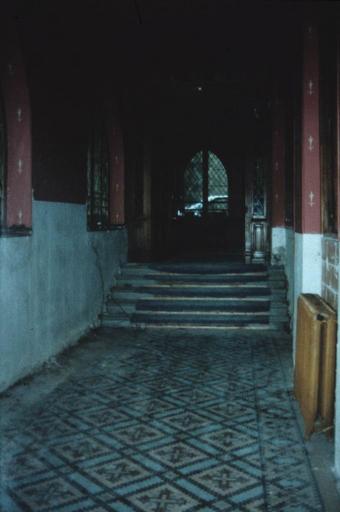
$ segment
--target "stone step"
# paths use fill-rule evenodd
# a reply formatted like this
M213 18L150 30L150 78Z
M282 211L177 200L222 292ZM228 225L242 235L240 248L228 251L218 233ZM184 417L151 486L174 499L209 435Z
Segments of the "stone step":
M260 272L256 273L252 272L242 273L232 273L210 274L200 274L194 273L190 274L163 272L157 272L148 270L137 272L131 269L132 270L122 272L119 279L126 279L130 280L141 279L145 279L159 281L163 281L204 282L215 282L225 281L236 282L251 281L266 280L270 277L267 272Z
M137 287L144 286L179 286L177 287L202 286L206 287L209 286L214 287L223 286L227 287L248 286L269 286L269 281L261 279L253 280L245 279L232 281L223 279L199 280L185 279L187 280L179 279L150 279L142 277L139 278L129 279L122 277L116 281L117 286L133 286ZM273 281L273 285L277 288L281 286L283 289L285 286L285 282L281 280L282 281Z
M107 304L107 311L101 320L104 326L155 328L218 330L247 329L274 329L287 330L289 326L286 291L286 280L282 267L267 267L263 265L182 263L184 264L128 264L117 280Z
M269 271L268 274L268 280L271 281L281 280L285 282L286 282L286 277L284 273L285 272L277 272L273 273Z
M269 310L265 311L239 311L229 310L231 311L213 310L207 311L206 309L186 310L166 310L142 309L142 310L137 307L133 310L131 307L131 311L135 314L140 315L153 315L158 316L167 315L170 317L179 316L177 317L206 315L208 317L212 318L216 317L227 318L238 316L245 318L253 317L264 318L268 318L270 314Z
M240 322L236 323L228 322L216 324L215 322L208 322L204 324L197 322L189 323L168 320L168 321L157 322L153 320L149 322L138 321L132 317L130 318L117 318L116 316L108 315L102 315L101 324L103 327L120 328L127 328L132 327L141 328L164 327L186 329L192 328L193 329L227 329L225 330L234 329L234 330L241 329L261 329L268 330L266 329L278 330L284 332L289 332L289 321L281 321L269 319L266 323L257 322L252 323L248 322Z
M183 288L213 288L211 289L220 288L240 288L244 287L255 288L269 288L268 282L263 280L254 282L240 282L236 283L224 282L226 283L220 282L215 283L207 282L180 282L176 281L172 282L160 282L156 280L152 281L142 278L135 281L131 280L119 279L117 283L117 286L122 288L126 287L147 288L176 288L174 287Z
M198 300L162 300L145 300L137 302L136 307L138 311L144 310L163 311L225 311L233 311L237 312L242 311L246 312L259 311L269 311L270 307L270 302L267 300L237 300L219 299L221 300L207 299Z
M236 294L230 293L230 295L222 294L222 296L216 295L201 295L177 293L170 293L171 290L163 294L158 294L147 292L142 292L134 290L127 290L129 289L121 290L118 289L112 293L112 298L116 301L131 302L139 300L155 300L188 301L195 300L193 301L208 300L215 300L248 301L246 300L268 301L271 297L269 293L261 295L256 295L254 294L250 295L238 293Z
M266 285L250 286L246 285L232 286L225 285L221 286L179 286L154 285L152 286L128 287L130 286L116 288L117 292L132 292L144 294L150 294L156 296L184 296L199 297L203 296L207 297L234 296L236 297L241 296L266 296L271 294L270 288ZM280 293L280 290L275 292L278 297Z
M259 313L255 314L251 313L242 314L232 313L211 312L207 313L201 311L193 312L153 312L144 311L132 314L131 321L135 323L159 323L164 324L168 323L185 324L215 325L217 326L227 324L239 325L259 323L264 324L269 323L269 315L265 313Z
M259 272L267 272L268 267L264 264L227 263L219 262L210 263L208 262L178 262L176 263L172 262L170 263L164 263L138 264L130 263L122 269L124 273L125 270L138 269L138 272L148 269L152 271L164 273L168 272L172 273L193 274L205 274L203 275L211 274L236 273Z
M204 324L198 323L171 322L171 321L160 323L162 322L135 322L131 319L117 319L116 317L108 315L103 315L102 320L102 326L109 328L130 328L132 327L144 329L152 329L159 328L195 330L195 331L204 330L223 330L227 331L232 330L269 330L285 332L289 330L289 322L274 322L270 321L267 323L237 323L239 324L227 323L217 325L214 323L208 323Z

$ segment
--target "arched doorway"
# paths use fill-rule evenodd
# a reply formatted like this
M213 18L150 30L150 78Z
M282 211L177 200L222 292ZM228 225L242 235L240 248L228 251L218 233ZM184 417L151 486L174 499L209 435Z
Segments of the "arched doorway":
M239 256L244 252L244 208L243 175L236 166L232 169L227 166L221 157L207 147L196 152L177 173L176 188L173 198L172 235L173 247L177 254L187 254L191 256L225 254Z

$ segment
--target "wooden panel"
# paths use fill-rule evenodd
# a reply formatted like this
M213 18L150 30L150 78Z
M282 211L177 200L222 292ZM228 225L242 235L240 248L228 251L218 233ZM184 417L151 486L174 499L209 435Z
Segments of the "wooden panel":
M335 389L336 362L336 316L334 311L322 301L323 308L322 306L321 314L328 319L322 324L322 337L321 360L320 394L319 392L320 399L319 412L320 412L321 428L326 429L332 426L334 415Z
M335 364L336 330L336 323L335 312L316 294L303 294L299 297L298 306L297 339L294 378L294 393L299 403L305 426L305 438L309 437L313 431L331 428L333 422L334 408Z

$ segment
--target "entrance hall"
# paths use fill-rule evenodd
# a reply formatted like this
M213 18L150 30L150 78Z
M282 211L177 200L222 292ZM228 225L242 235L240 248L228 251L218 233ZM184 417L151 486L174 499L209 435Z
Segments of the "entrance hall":
M201 511L339 511L340 463L340 357L337 344L339 307L340 157L340 3L212 0L79 0L34 2L7 0L0 8L0 512Z

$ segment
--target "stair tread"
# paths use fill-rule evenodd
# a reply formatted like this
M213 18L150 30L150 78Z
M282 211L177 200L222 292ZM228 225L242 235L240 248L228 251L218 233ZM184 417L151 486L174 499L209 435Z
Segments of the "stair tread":
M157 282L153 283L146 281L146 285L140 284L136 286L133 283L125 285L125 284L119 285L118 288L157 288L221 288L247 288L245 287L254 288L270 288L267 282L262 282L253 283L255 282L245 283L204 283L181 283L177 282L171 283L161 283ZM137 282L139 283L143 283L143 279ZM128 279L126 283L129 283Z
M198 296L168 295L159 295L151 296L153 295L137 292L131 292L126 291L114 293L114 297L117 301L118 298L125 298L127 302L131 302L131 299L155 301L160 300L173 301L205 301L245 301L270 302L270 294L263 295L241 296L240 295L234 296L232 295L219 297L219 296L210 297L204 296Z
M154 271L167 272L173 272L187 274L197 273L198 274L207 274L226 273L231 272L235 273L252 272L262 272L267 271L268 267L262 264L229 263L217 262L212 263L206 262L181 262L177 263L168 263L141 265L137 268L146 268ZM127 267L134 268L131 264Z
M228 273L206 274L187 274L172 272L139 272L132 271L128 272L123 272L120 276L120 278L132 279L137 278L163 280L171 279L172 280L205 280L209 281L216 280L221 280L223 279L229 280L237 279L235 280L256 279L263 278L268 279L270 275L266 272L256 273L252 272L246 273Z
M246 312L230 310L231 311L212 310L214 311L198 310L191 310L187 311L175 310L170 311L168 310L141 310L137 309L136 314L141 315L164 315L175 316L173 315L185 316L183 315L190 316L196 315L205 316L215 316L228 317L232 315L235 316L250 317L248 316L264 317L269 318L269 311L254 311Z
M200 330L198 329L207 330L227 330L250 329L267 329L272 328L269 323L267 324L237 324L213 325L182 323L184 324L176 323L148 323L150 324L140 325L145 328L164 328L187 329L191 329Z
M219 302L204 303L203 301L195 301L187 303L183 301L174 302L166 301L162 302L154 301L156 302L148 301L141 301L136 303L136 311L193 311L197 310L204 311L210 311L241 312L270 312L270 303L257 301L250 304L234 301L229 304L221 301Z

